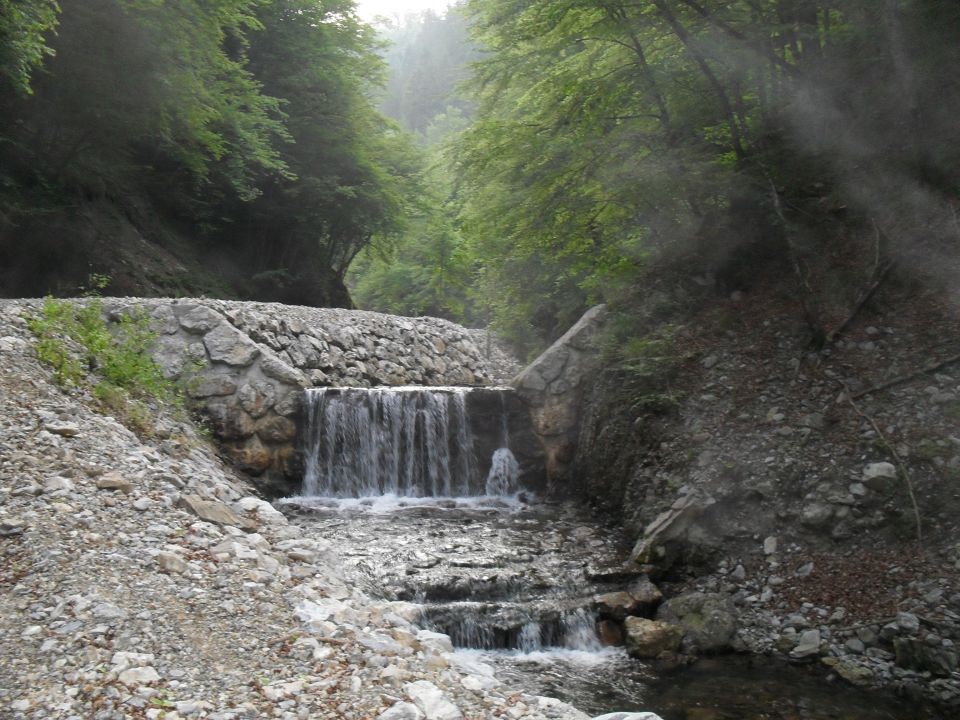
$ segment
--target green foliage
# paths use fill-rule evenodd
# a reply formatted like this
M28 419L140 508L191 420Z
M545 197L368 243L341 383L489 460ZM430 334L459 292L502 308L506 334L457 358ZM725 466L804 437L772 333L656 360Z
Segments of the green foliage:
M423 162L408 137L375 111L372 92L384 77L374 30L358 21L353 0L61 0L57 35L42 33L57 17L37 13L56 4L35 0L0 5L1 52L13 47L8 28L28 12L39 19L21 33L38 49L33 56L33 94L0 86L5 111L0 120L0 263L25 267L24 255L56 277L41 292L77 284L58 275L68 262L84 269L83 252L51 239L73 234L61 226L65 216L89 233L85 207L97 203L112 205L147 240L179 253L196 255L213 267L233 294L311 304L348 303L341 280L355 254L371 243L391 243L416 199ZM16 247L31 234L42 236L47 253ZM0 56L0 73L13 73L16 68L10 54ZM115 279L125 272L99 256ZM285 278L281 287L270 282L269 277ZM172 276L163 284L177 286Z
M115 413L127 425L141 432L148 433L152 426L152 412L140 401L152 399L171 404L179 410L183 410L183 400L173 383L164 377L149 351L156 338L148 316L141 312L126 312L120 316L115 328L111 328L105 320L102 300L94 297L81 304L46 298L38 313L27 321L37 340L37 353L40 360L52 368L57 382L65 387L81 387L87 385L90 374L97 378L92 387L94 394L106 408Z
M940 0L910 0L878 6L865 0L811 1L652 0L645 2L578 0L471 0L467 4L475 38L487 53L477 62L471 85L477 105L476 120L458 147L458 193L463 205L460 220L479 273L478 297L512 336L545 345L590 303L631 295L652 254L672 254L717 273L739 247L760 242L783 253L785 235L820 251L819 239L837 236L837 207L845 208L847 227L870 229L870 218L883 223L890 234L920 245L926 234L946 236L950 205L960 193L956 115L960 110L960 82L950 70L960 59L960 6Z
M631 411L644 410L658 412L664 412L676 408L679 400L669 385L688 355L681 350L678 339L683 328L667 323L658 325L654 331L645 334L631 322L629 317L614 315L608 324L603 339L603 350L607 371L616 375L625 400Z
M31 74L54 51L48 44L48 36L56 29L59 7L56 0L0 0L0 76L10 83L15 90L23 94L31 94Z

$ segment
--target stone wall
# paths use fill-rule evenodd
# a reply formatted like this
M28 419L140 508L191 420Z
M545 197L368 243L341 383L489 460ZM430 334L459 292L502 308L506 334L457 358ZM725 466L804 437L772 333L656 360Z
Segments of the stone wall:
M501 384L518 366L487 333L435 318L402 318L372 312L298 307L275 304L213 300L162 300L132 299L106 299L104 308L112 319L136 310L149 313L159 333L154 355L167 377L184 383L187 393L207 417L226 457L242 471L258 478L265 493L286 494L298 491L301 473L296 444L303 389L316 386L443 385L473 386Z
M553 491L558 492L570 489L569 470L576 456L584 389L599 368L600 356L596 346L596 337L606 318L606 306L599 305L586 312L575 325L515 378L511 383L529 407L534 431L539 438L546 458L547 485Z

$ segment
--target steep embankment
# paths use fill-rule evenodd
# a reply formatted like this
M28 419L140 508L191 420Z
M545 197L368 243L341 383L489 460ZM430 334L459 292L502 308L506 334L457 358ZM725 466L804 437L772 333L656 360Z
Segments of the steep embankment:
M421 718L419 707L431 718L544 717L582 719L587 716L552 701L508 692L491 681L482 665L455 667L446 637L421 632L411 622L417 610L406 603L376 603L341 579L337 550L323 539L306 537L267 504L255 498L248 483L225 467L190 424L158 412L150 442L139 439L113 419L93 412L94 399L84 391L64 392L36 359L21 303L0 303L0 644L0 715L13 718L187 718L194 717L373 718L392 706L391 718Z
M571 477L595 503L617 510L638 542L634 556L659 576L668 597L692 590L720 593L734 600L742 628L734 647L823 663L851 682L891 687L960 703L957 644L960 640L960 549L958 538L960 463L960 326L949 296L894 278L884 284L837 340L819 354L808 349L809 332L788 288L759 282L751 292L721 296L692 283L665 322L649 324L650 337L667 338L636 362L645 373L609 372L595 384L581 424L578 459Z

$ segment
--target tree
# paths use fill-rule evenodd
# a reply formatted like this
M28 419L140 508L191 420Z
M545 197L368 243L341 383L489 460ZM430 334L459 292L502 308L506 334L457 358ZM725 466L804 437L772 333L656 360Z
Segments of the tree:
M465 135L459 154L463 222L483 269L486 299L518 338L537 333L541 344L553 338L588 303L631 295L651 253L694 252L714 272L746 245L765 242L791 261L805 279L819 242L836 235L834 207L846 206L852 234L868 230L873 217L891 233L896 212L946 219L947 201L957 195L957 126L945 120L960 110L960 88L952 72L960 47L957 5L935 0L893 0L884 4L878 28L875 4L860 0L644 0L546 0L535 4L513 0L471 1L467 6L476 39L488 52L476 65L477 122ZM905 185L917 189L910 201L894 190ZM535 321L535 307L548 309Z
M49 37L56 27L59 8L56 0L0 0L0 75L18 91L28 95L31 91L30 83L32 72L54 51L48 44Z

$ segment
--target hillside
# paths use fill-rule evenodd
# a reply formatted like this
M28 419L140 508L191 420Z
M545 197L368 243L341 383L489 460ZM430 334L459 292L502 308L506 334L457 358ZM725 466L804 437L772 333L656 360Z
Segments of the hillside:
M936 283L929 274L899 272L881 284L837 338L821 351L814 351L789 278L758 280L750 291L724 294L689 280L666 301L674 310L649 324L649 338L657 338L632 372L612 369L595 385L580 432L578 456L571 474L578 491L621 518L637 543L633 556L659 578L667 596L690 591L729 593L748 631L740 634L741 649L825 664L851 683L889 687L951 703L960 701L955 644L960 640L960 368L960 326L951 287Z

